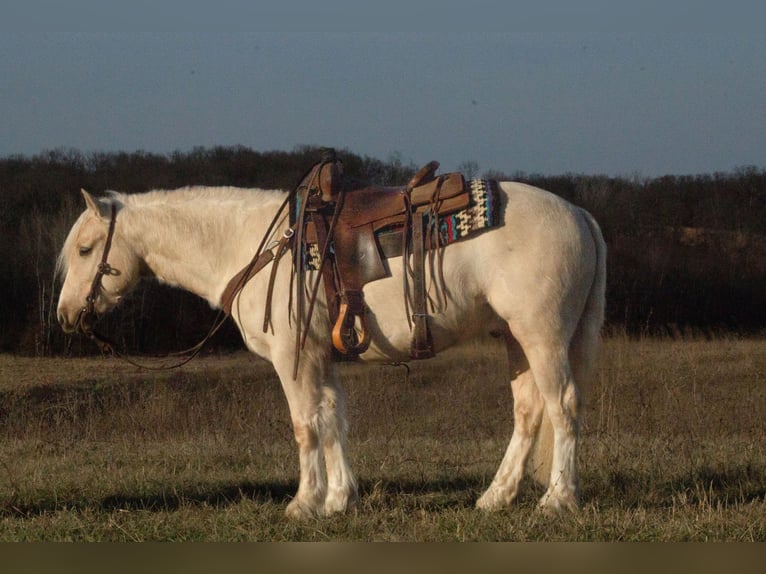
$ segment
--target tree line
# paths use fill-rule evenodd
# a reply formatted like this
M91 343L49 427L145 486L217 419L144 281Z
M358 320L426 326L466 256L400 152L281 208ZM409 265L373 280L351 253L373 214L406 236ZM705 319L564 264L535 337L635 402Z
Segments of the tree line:
M486 172L482 177L523 181L551 191L588 210L598 219L609 247L607 306L607 325L633 333L664 334L763 333L766 320L766 171L750 166L726 173L648 178L569 174L549 176L519 172ZM203 148L169 154L134 152L84 154L76 150L54 150L33 156L0 157L0 257L0 351L37 355L92 352L92 345L78 337L65 337L57 327L54 314L59 284L54 276L56 256L70 227L83 208L80 188L99 194L109 189L132 193L155 189L171 189L188 185L228 185L290 190L319 156L319 148L306 145L293 150L260 152L242 146ZM206 303L191 295L146 281L124 305L104 320L104 328L118 343L135 352L162 352L190 345L205 333L215 314ZM349 175L381 184L402 184L420 167L397 156L382 160L343 150L339 152ZM243 347L238 334L232 325L218 334L212 347L223 350ZM467 161L462 166L466 175L479 176L477 162Z

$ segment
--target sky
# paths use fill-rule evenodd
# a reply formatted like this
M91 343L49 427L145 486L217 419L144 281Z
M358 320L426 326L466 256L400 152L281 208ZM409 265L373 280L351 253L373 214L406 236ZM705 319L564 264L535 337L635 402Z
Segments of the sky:
M261 151L290 150L302 145L331 146L384 160L394 158L420 165L435 158L446 172L474 161L481 172L556 174L572 173L649 177L729 171L746 166L766 167L766 34L710 32L531 32L473 31L441 33L423 25L426 31L376 32L318 31L256 32L62 32L40 29L34 32L3 31L0 35L0 157L37 154L52 149L169 153L203 147L242 145Z

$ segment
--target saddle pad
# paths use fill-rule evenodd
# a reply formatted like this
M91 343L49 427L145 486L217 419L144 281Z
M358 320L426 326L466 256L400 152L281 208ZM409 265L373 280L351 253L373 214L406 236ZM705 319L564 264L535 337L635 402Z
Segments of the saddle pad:
M498 225L500 213L499 193L496 180L475 179L469 181L471 200L468 208L440 218L440 229L441 241L443 245L455 242L481 230Z
M440 245L446 245L468 237L475 233L498 225L500 217L500 201L497 181L485 179L475 179L468 182L471 195L469 206L464 209L448 215L439 217ZM305 256L305 265L307 270L317 270L320 259L320 253L316 244L308 244ZM392 232L383 230L378 233L378 237Z

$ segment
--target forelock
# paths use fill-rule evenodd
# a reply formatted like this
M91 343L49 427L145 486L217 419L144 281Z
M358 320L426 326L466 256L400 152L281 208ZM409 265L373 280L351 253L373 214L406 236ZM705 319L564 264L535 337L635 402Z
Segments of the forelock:
M77 236L88 212L86 209L80 215L71 228L65 240L61 250L57 258L55 269L55 273L56 277L63 281L69 269L69 256L71 252Z

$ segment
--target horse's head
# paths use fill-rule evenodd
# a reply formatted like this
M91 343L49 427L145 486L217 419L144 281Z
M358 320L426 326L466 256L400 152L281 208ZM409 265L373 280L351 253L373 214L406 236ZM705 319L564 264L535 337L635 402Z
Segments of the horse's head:
M139 279L140 261L120 230L119 214L123 205L117 198L97 199L83 190L83 194L87 207L72 227L59 257L59 270L63 280L57 312L59 322L65 332L89 331L96 316L107 312L116 306L124 295L133 288Z

